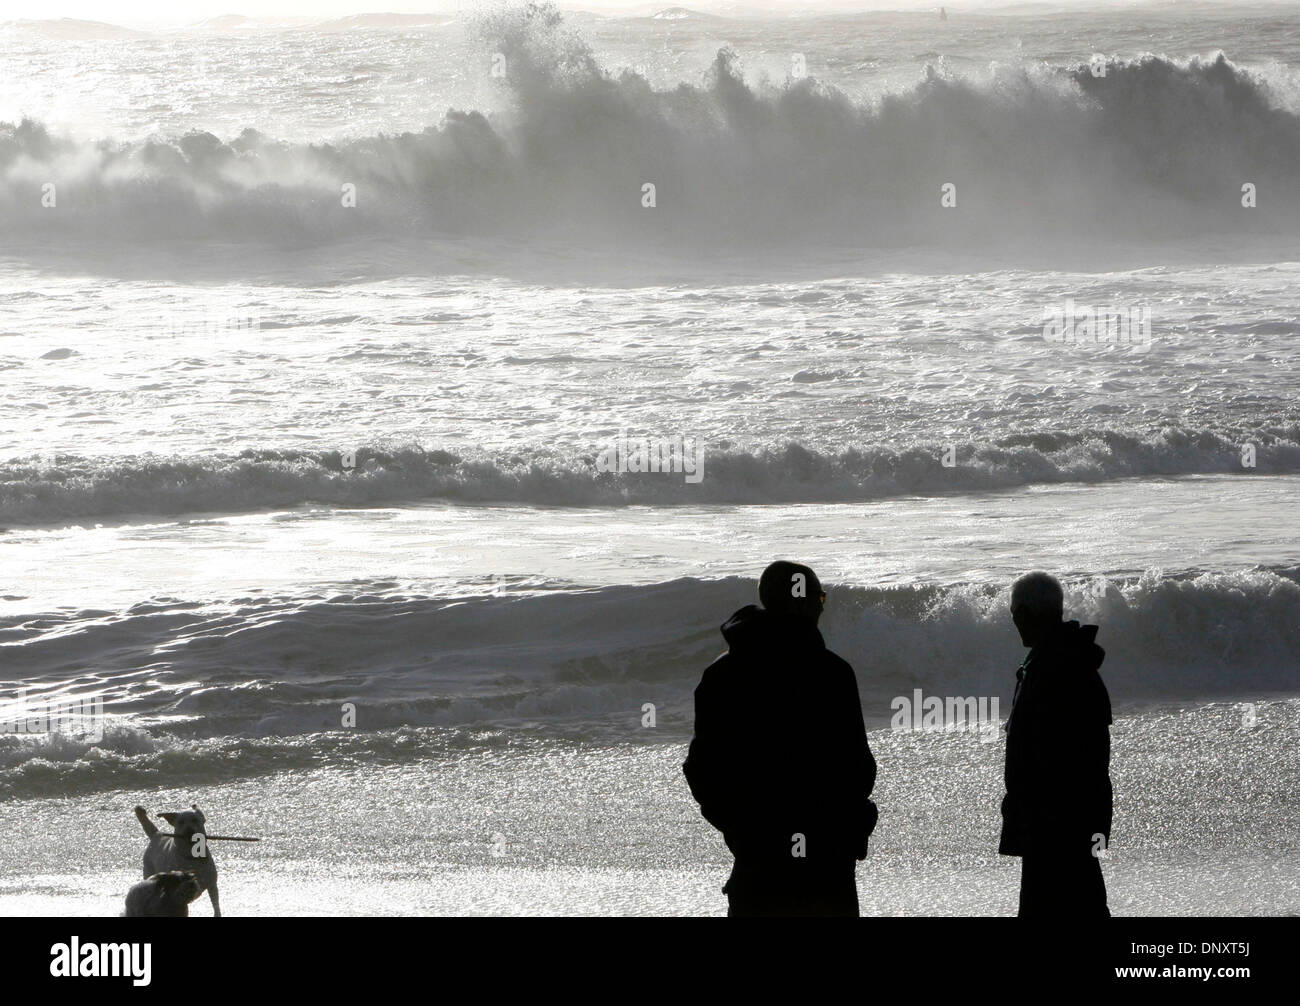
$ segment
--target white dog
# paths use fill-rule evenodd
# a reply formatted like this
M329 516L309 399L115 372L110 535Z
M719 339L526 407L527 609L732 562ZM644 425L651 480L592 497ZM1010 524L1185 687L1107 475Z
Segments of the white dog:
M173 829L174 837L162 836L150 820L147 811L139 806L135 807L135 813L150 840L143 857L144 878L172 871L187 871L193 873L199 885L199 893L206 889L211 900L215 917L221 916L217 883L217 869L207 846L205 827L205 817L195 804L191 810L177 813L163 813L158 816L166 821Z
M188 904L198 898L203 890L191 871L170 871L156 874L133 886L126 896L124 917L188 917Z

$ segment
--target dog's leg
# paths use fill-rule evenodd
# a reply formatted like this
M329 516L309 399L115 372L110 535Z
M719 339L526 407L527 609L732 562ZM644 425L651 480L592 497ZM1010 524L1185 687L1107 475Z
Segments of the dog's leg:
M142 806L135 806L134 811L144 830L146 835L151 839L159 833L159 829L150 821L147 811Z
M215 879L208 887L208 891L213 908L214 913L214 917L221 917L221 913L219 903L219 897L217 885Z

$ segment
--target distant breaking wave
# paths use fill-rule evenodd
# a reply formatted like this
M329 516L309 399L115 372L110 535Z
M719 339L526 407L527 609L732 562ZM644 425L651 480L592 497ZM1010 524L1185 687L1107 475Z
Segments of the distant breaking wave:
M1167 428L1144 434L1105 429L1008 435L989 443L957 443L954 468L943 466L944 443L918 443L908 447L869 446L823 453L794 442L753 451L711 448L704 437L703 481L691 485L682 474L598 472L598 444L587 454L538 449L496 453L403 447L357 449L348 469L340 451L248 450L236 455L18 459L0 463L0 526L146 515L252 511L311 503L359 506L431 500L571 506L849 502L899 495L1003 489L1022 485L1216 473L1300 473L1300 425L1231 430ZM1246 441L1256 445L1256 468L1242 469L1241 449Z
M586 589L572 587L452 598L346 593L331 597L239 599L214 611L186 601L158 601L124 612L62 612L0 619L0 710L25 686L32 702L44 695L99 694L110 720L102 739L0 734L0 799L151 785L160 777L200 781L338 764L387 764L534 739L616 743L685 740L692 727L691 693L704 667L725 647L717 627L736 608L755 599L753 581L730 578ZM1116 703L1210 699L1257 703L1261 726L1271 722L1265 699L1300 692L1300 569L1258 570L1186 576L1149 571L1138 577L1066 581L1070 615L1101 625L1105 681ZM821 624L829 645L855 665L868 724L887 725L894 696L1000 696L1004 719L1022 652L1007 614L1008 588L974 584L887 589L832 583L833 602ZM95 653L94 670L67 684L68 670L86 653ZM657 730L641 730L642 705L658 707ZM342 703L357 707L356 729L340 728Z
M720 51L702 83L657 91L641 75L605 70L551 9L534 7L484 21L483 45L504 57L500 110L450 110L422 131L319 144L285 143L251 128L226 140L205 132L139 142L79 142L52 134L37 121L0 124L0 246L18 252L34 243L74 251L81 241L139 246L166 240L316 243L355 236L533 238L628 248L779 250L788 255L829 247L880 248L937 244L966 250L995 243L1046 245L1298 233L1300 205L1281 194L1294 190L1300 158L1300 115L1287 83L1218 55L1177 60L1154 56L1108 63L1104 77L1087 68L1000 67L984 80L933 70L909 89L863 103L810 78L769 85L746 84L735 52ZM1242 209L1242 185L1254 184L1261 209ZM940 207L941 185L955 184L956 207ZM57 210L41 205L42 185L55 184ZM356 207L343 207L343 186L355 185ZM647 185L654 185L654 208L643 206Z

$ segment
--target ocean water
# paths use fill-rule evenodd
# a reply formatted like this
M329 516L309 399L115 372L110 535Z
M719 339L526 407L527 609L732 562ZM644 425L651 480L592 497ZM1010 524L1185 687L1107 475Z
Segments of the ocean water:
M1001 739L891 730L892 700L915 694L998 697L1005 715L1022 652L1006 611L1010 580L1031 567L1061 574L1072 615L1098 623L1113 700L1118 823L1107 869L1116 914L1285 914L1300 907L1300 546L1295 515L1299 475L1300 8L1236 5L1150 8L832 15L608 17L535 8L435 17L379 15L314 24L229 18L162 32L80 22L8 22L0 33L0 376L0 721L34 707L93 708L95 732L0 732L0 913L113 914L138 869L137 802L157 811L199 802L215 832L262 835L264 843L216 849L230 914L707 914L719 911L727 850L696 813L679 771L699 672L724 646L716 630L777 556L810 562L829 584L825 638L855 666L880 771L881 826L858 882L870 914L1011 914L1016 863L995 856ZM693 471L602 471L612 445L677 443Z

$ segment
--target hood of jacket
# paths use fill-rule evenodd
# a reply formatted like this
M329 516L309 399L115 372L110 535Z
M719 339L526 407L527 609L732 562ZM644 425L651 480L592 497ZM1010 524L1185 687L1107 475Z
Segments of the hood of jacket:
M1057 659L1064 658L1081 670L1094 671L1099 669L1105 657L1105 650L1095 642L1099 627L1095 625L1081 625L1076 619L1063 623L1053 634L1032 649L1025 664L1031 664L1036 658L1050 654Z
M1064 622L1048 637L1032 649L1017 673L1016 693L1008 723L1008 730L1013 719L1021 688L1028 673L1036 679L1042 673L1054 678L1061 674L1060 683L1069 682L1070 687L1077 689L1076 694L1081 706L1094 710L1096 716L1108 724L1114 722L1108 693L1098 672L1105 656L1105 650L1094 642L1099 628L1095 625L1082 625L1077 621ZM1042 665L1035 671L1035 665Z
M736 612L722 625L721 632L731 651L739 655L769 652L774 650L785 651L810 649L825 650L825 644L822 635L814 623L800 617L775 613L755 605L747 605Z

